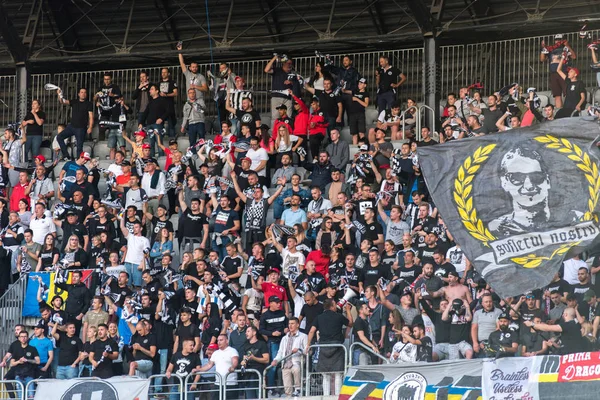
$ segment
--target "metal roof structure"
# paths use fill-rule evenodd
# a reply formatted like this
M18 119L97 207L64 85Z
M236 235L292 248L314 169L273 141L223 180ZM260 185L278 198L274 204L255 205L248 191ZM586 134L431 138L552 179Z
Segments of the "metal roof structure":
M313 54L316 48L324 52L363 51L417 47L422 45L424 35L438 35L443 44L458 44L578 30L586 21L590 29L600 27L600 2L595 0L305 0L298 2L289 0L16 0L0 0L0 67L3 71L14 70L15 63L27 61L32 72L45 72L130 67L143 63L162 64L176 61L176 42L183 41L185 54L199 61L269 58L274 51L295 56Z

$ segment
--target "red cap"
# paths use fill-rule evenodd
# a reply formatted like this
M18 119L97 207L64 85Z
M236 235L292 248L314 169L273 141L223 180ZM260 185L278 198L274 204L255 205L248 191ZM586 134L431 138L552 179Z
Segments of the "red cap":
M147 135L145 131L140 131L142 130L135 132L134 136L135 135L138 135L144 137L144 138L148 136Z
M44 163L46 160L46 158L42 155L41 154L36 156L35 155L35 159L40 160L40 162Z
M244 78L240 76L236 76L235 81L239 81L238 80L242 81L242 83L245 83L245 79Z
M240 160L243 161L247 161L251 163L253 161L248 157L244 157Z
M215 343L210 344L208 345L208 349L213 350L218 350L218 345Z
M151 148L150 144L146 143L145 142L142 146L142 149L151 149Z
M573 70L574 70L577 76L581 75L580 74L580 70L579 72L578 68L574 67L568 67L567 70L567 72Z
M79 157L82 158L87 159L85 160L90 160L91 158L90 154L87 152L82 152Z

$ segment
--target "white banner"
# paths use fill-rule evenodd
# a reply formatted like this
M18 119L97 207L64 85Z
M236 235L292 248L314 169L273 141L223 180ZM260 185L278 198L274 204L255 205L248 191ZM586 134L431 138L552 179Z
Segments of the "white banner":
M117 377L106 380L92 379L54 380L40 381L37 386L35 394L35 400L46 400L50 398L65 400L148 400L148 394L150 383L149 379L143 379L128 377ZM48 393L52 393L51 397Z
M539 400L538 388L538 384L535 378L536 373L534 367L536 357L520 358L503 358L484 362L482 376L486 378L482 380L482 397L487 400L511 400L515 399L534 400Z

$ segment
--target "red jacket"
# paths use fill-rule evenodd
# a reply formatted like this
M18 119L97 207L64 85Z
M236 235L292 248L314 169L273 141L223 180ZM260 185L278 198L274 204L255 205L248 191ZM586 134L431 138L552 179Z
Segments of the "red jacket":
M273 140L276 140L279 132L279 127L283 125L287 128L289 134L293 134L293 123L292 119L286 116L285 118L278 118L274 123L272 132L272 136Z
M325 135L327 132L328 122L325 121L324 113L320 109L316 109L310 116L309 121L309 135L315 135L320 134Z
M312 250L308 255L306 259L305 264L312 260L315 262L315 268L316 272L321 273L325 277L327 282L329 282L329 263L330 259L328 255L324 255L321 250Z
M308 124L310 116L308 107L306 105L303 100L299 98L292 94L293 99L298 103L300 107L300 111L296 115L294 119L293 129L291 133L297 136L306 136L308 131Z

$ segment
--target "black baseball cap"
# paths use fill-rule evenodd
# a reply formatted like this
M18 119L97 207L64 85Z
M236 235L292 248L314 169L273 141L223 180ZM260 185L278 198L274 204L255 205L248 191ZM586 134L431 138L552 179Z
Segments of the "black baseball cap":
M275 108L278 110L283 109L283 110L287 110L287 106L285 104L281 104Z
M272 302L281 302L281 300L278 296L274 295L273 295L269 297L269 303Z
M131 166L131 163L129 161L125 160L123 160L120 165L123 166Z
M510 320L511 319L508 313L504 312L500 313L497 319L499 320L502 319Z

